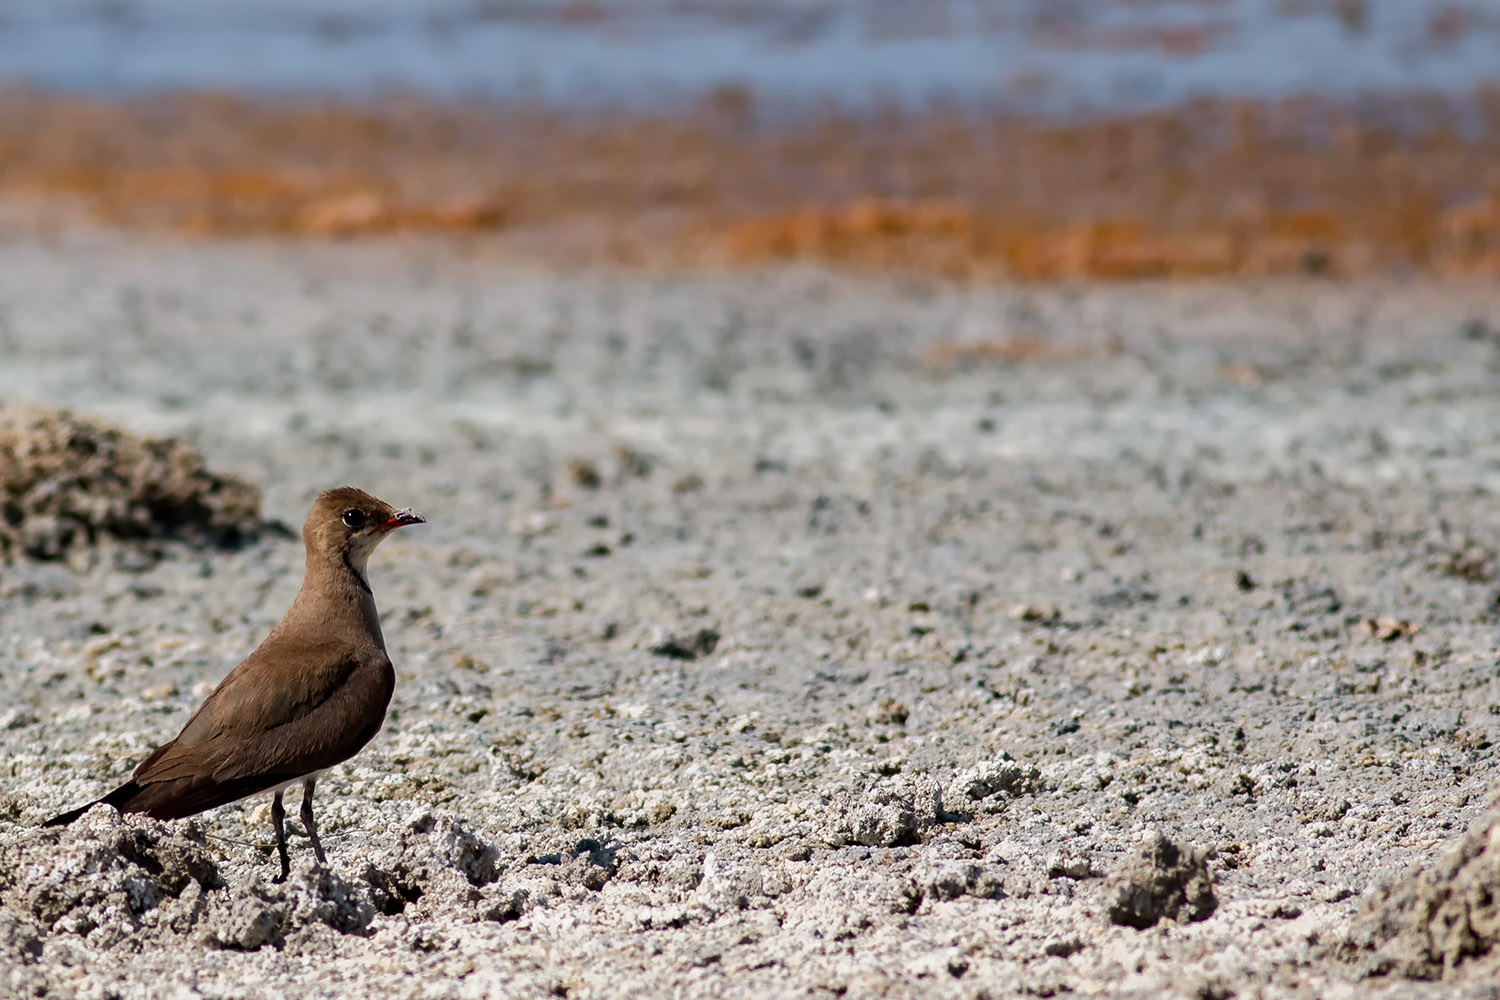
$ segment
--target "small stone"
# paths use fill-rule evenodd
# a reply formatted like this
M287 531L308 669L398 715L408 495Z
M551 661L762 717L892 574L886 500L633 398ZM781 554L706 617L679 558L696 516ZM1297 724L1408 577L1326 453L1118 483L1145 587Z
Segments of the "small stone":
M1107 914L1112 923L1142 929L1150 927L1164 918L1185 921L1200 921L1212 914L1218 904L1213 892L1213 878L1207 866L1207 853L1180 846L1153 830L1141 848L1112 876L1106 888Z
M1361 623L1367 634L1380 641L1389 642L1416 634L1420 630L1420 626L1408 620L1383 616L1378 618L1368 617L1362 619Z
M659 629L653 633L647 644L648 650L655 655L682 660L695 660L710 654L716 649L721 637L719 632L710 628L702 628L691 634L682 637L676 633Z
M254 886L248 893L233 899L210 915L204 934L205 942L214 947L246 951L253 951L275 941L279 936L286 909L283 903L270 897L258 886Z
M920 883L924 896L938 900L950 900L965 896L981 898L1000 898L1005 895L1001 879L976 862L949 862L941 862L927 872Z
M843 792L833 800L834 818L829 839L835 845L895 846L917 843L919 831L939 822L943 814L941 792L924 781L907 781L901 784L878 786L858 796Z
M956 802L979 803L996 796L1011 798L1040 791L1043 785L1040 771L1033 765L1022 765L1003 752L999 759L984 762L960 772L949 785L950 793Z
M7 730L18 730L34 724L39 721L35 713L25 706L19 706L0 713L0 729Z
M909 710L904 704L888 696L883 696L869 708L866 715L871 725L885 725L904 726L909 718Z
M603 485L603 477L594 463L580 458L570 458L566 464L566 469L569 480L574 484L584 489L597 490Z
M1049 878L1067 878L1075 880L1084 880L1098 877L1101 873L1096 871L1090 859L1086 856L1057 854L1048 861L1047 869Z

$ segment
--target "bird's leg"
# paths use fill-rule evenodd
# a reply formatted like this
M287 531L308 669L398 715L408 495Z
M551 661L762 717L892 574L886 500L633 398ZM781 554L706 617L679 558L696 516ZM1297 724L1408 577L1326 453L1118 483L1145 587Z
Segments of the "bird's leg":
M326 864L326 858L318 834L313 812L312 801L316 779L310 778L304 781L300 816L313 847L317 861L321 864Z
M277 847L281 865L281 873L273 879L274 884L282 882L288 877L290 871L289 858L284 826L285 813L281 791L277 791L274 796L271 808L271 814L276 835Z

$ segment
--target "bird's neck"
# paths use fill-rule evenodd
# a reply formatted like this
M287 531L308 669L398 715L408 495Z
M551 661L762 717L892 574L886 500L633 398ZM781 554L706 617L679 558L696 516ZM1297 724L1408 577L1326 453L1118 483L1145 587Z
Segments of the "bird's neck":
M372 641L383 653L385 646L374 599L364 575L362 562L324 554L309 553L304 581L287 617L322 628L335 628L354 641Z

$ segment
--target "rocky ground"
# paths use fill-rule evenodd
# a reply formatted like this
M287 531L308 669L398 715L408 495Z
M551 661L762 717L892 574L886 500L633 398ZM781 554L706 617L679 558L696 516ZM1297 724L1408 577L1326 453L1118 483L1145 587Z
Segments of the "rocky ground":
M276 622L300 583L300 543L277 530L243 536L237 549L107 538L64 559L0 565L0 743L9 774L0 803L0 994L100 997L405 996L1495 996L1500 840L1486 825L1499 725L1496 489L1500 487L1500 291L1479 285L1318 284L977 288L796 270L690 276L532 271L475 247L149 244L76 236L0 244L0 402L69 407L139 434L175 437L200 451L209 470L261 487L264 515L296 528L316 491L346 481L429 516L378 551L370 572L400 680L384 732L318 786L327 868L294 836L292 879L275 886L268 803L259 799L172 824L96 811L64 831L36 823L117 783Z

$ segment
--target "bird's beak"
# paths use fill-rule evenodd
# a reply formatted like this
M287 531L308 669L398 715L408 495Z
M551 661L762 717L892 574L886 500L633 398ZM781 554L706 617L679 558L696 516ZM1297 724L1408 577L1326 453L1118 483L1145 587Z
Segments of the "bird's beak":
M403 526L425 523L425 518L419 514L409 509L403 509L395 512L393 516L378 525L377 530L384 532L390 531Z

